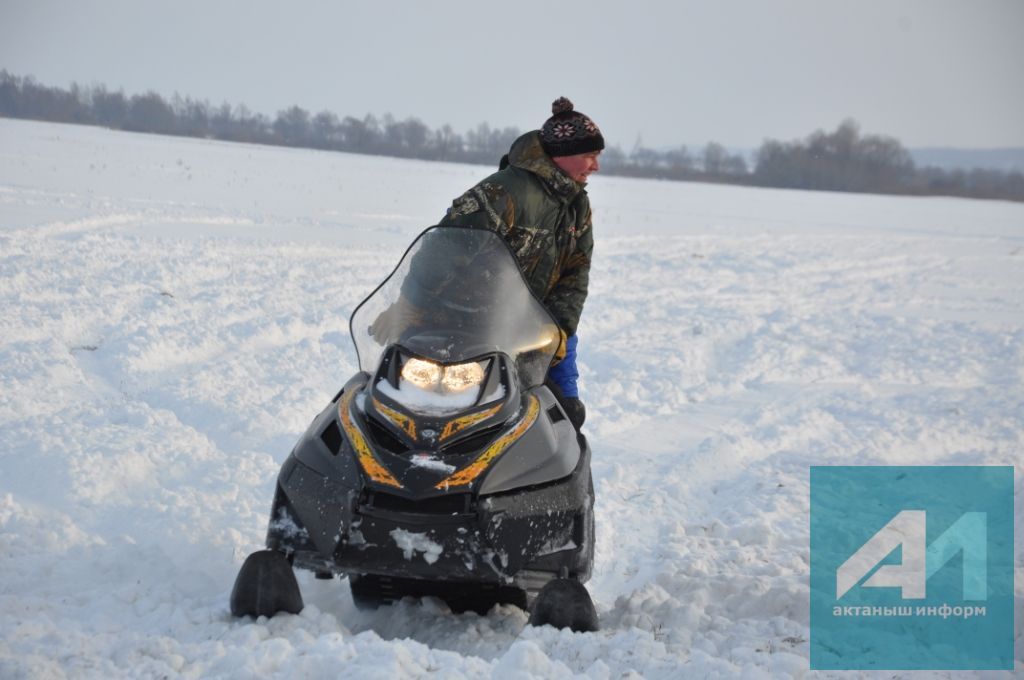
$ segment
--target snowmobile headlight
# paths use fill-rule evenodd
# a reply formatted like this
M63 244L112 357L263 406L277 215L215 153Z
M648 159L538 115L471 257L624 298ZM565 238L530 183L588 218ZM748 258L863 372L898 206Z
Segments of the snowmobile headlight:
M422 359L410 358L403 365L401 371L402 379L424 390L448 393L459 393L480 385L485 376L484 364L477 362L471 362L446 366Z
M446 367L444 371L444 375L442 379L442 384L446 392L461 392L467 389L478 386L483 381L484 375L484 369L480 362L470 362Z
M430 390L439 384L443 375L442 367L436 363L420 359L410 358L403 364L401 372L401 377L421 389Z

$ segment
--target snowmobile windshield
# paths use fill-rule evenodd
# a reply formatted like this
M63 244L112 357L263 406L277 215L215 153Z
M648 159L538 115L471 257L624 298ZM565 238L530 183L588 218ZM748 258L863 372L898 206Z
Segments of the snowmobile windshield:
M508 355L517 367L521 386L532 387L543 382L559 340L558 326L527 285L510 250L501 237L490 230L453 227L433 227L423 232L412 244L395 270L351 315L350 328L362 371L374 374L385 349L396 344L412 354L442 364L458 364L498 351Z

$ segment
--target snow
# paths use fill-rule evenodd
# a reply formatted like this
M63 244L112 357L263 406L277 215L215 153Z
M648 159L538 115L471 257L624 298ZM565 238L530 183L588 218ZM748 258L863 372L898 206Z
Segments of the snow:
M428 469L448 474L455 472L456 467L433 455L424 453L416 453L411 456L409 460L413 467Z
M597 555L591 589L603 630L587 634L531 628L515 606L454 616L438 600L410 601L376 612L357 611L345 584L298 575L307 606L303 613L253 621L231 619L227 600L238 566L263 541L277 469L307 425L357 368L346 322L352 309L392 268L410 240L485 172L485 168L119 133L92 128L0 120L0 560L0 677L473 677L800 677L808 668L808 467L813 464L1022 464L1024 434L1024 205L999 202L798 192L596 177L590 182L598 235L591 292L580 330L580 367L597 493ZM1016 609L1024 608L1024 552L1017 541ZM1024 651L1019 620L1015 648L1019 674ZM1018 481L1015 508L1018 527L1024 510Z
M415 554L422 553L423 559L429 564L436 562L443 552L443 547L431 539L427 533L417 533L396 528L389 533L399 549L403 551L403 555L406 560L412 560Z

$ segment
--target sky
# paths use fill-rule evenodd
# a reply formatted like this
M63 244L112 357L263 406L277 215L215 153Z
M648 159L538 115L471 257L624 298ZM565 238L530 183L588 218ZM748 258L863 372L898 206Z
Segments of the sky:
M0 0L0 68L50 85L99 84L134 95L148 90L246 106L271 116L292 105L340 115L416 117L434 129L447 123L462 133L485 121L493 127L537 128L550 114L550 102L564 94L599 124L608 142L629 151L638 144L658 149L716 141L732 148L756 148L766 139L797 140L819 129L833 130L846 118L857 120L863 133L891 135L909 147L993 148L1024 145L1024 0L757 0L589 2L563 3L529 0L495 3L462 0L352 2L153 0Z

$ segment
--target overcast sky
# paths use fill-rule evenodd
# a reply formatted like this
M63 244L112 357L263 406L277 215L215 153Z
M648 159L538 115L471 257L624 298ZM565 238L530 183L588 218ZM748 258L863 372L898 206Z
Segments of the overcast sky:
M169 1L0 0L0 68L56 86L100 83L133 94L150 90L248 106L269 116L295 103L313 112L328 109L342 116L390 113L401 119L414 115L433 128L448 123L461 133L485 121L497 127L537 128L550 113L550 101L564 94L599 124L609 142L629 151L640 137L646 147L701 146L712 139L731 147L756 147L766 138L793 140L852 116L866 133L892 134L909 147L938 146L969 147L1024 146L1024 0L727 0L644 2L471 1L345 2L175 0Z

